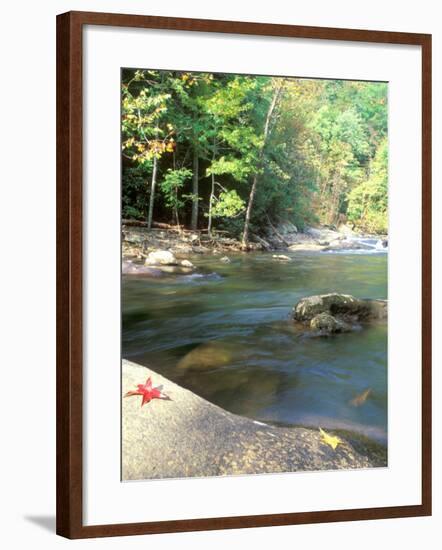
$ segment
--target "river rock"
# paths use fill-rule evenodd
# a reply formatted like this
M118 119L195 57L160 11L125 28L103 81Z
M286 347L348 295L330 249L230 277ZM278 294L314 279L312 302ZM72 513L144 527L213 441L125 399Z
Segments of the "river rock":
M128 243L135 244L143 244L145 240L144 236L138 232L130 231L125 230L123 233L123 240Z
M351 322L369 321L374 319L381 320L387 318L387 300L381 300L359 299L349 295L334 293L318 295L302 298L295 306L293 312L293 317L296 321L305 322L309 322L316 316L324 313L337 318L342 321Z
M181 243L179 242L174 244L174 246L169 250L174 254L191 254L193 251L192 246L186 243Z
M348 237L356 236L355 235L355 233L352 228L348 225L344 223L343 223L338 226L338 231L342 234Z
M316 242L309 242L305 241L305 242L301 241L296 243L289 246L289 250L294 251L308 252L309 251L321 251L325 249L325 245L321 245Z
M272 258L276 260L283 261L291 261L291 258L285 255L281 254L277 255L272 255Z
M193 263L186 259L182 260L181 259L180 265L183 267L187 268L194 269L195 267Z
M157 251L150 252L148 256L145 261L145 266L152 266L150 265L156 266L160 265L167 266L174 266L178 265L178 261L172 252L164 250L155 250Z
M178 363L178 368L185 370L202 370L221 367L229 364L232 360L233 356L232 349L224 342L213 341L205 343L199 345L184 356Z
M343 239L345 237L341 233L334 228L333 229L327 226L321 227L305 227L305 233L314 239L321 241L331 241L339 239Z
M298 233L298 229L293 223L289 222L283 222L285 223L280 223L277 228L278 232L283 235L287 235L294 234Z
M160 277L164 274L160 269L152 267L142 265L129 261L123 261L122 266L122 275L136 275L146 277L151 277L156 278Z
M220 257L220 261L224 263L230 263L231 261L229 257L225 256L221 258Z
M165 274L176 275L185 275L189 274L189 269L190 268L179 265L159 265L154 268L155 269Z
M321 335L326 335L351 331L352 327L348 324L338 319L327 313L320 313L312 318L310 322L310 328L315 331L316 331Z
M129 260L126 260L122 262L122 273L125 274L131 274L136 273L137 269L136 265Z
M336 240L332 242L322 250L327 251L352 250L369 250L373 248L366 244L362 243L358 241L354 241L345 239L341 240Z
M210 250L208 247L204 246L193 246L192 248L192 252L196 254L205 254L211 251Z

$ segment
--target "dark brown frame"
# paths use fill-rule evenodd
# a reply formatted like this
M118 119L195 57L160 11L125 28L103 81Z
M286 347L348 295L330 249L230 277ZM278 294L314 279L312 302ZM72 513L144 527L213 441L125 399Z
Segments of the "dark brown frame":
M422 516L431 515L431 35L422 34L239 22L85 12L69 12L57 16L57 529L57 533L68 538L80 538L251 527ZM82 30L84 25L94 25L225 33L413 45L422 47L422 503L418 505L311 512L180 520L139 523L84 526L82 520L83 463L82 457L82 236Z

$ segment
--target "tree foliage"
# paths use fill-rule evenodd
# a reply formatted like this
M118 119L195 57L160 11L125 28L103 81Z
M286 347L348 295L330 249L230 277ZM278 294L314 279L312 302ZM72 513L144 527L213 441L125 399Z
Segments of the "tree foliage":
M122 79L122 208L124 217L178 222L211 230L213 224L239 235L249 223L251 233L259 234L269 221L291 221L301 227L312 223L337 224L346 218L365 231L385 233L387 225L388 150L387 145L387 85L383 83L317 80L222 74L124 69Z
M381 143L374 158L370 164L370 173L368 179L356 187L349 193L348 204L348 216L349 220L362 229L369 232L376 232L387 233L388 227L388 219L387 215L388 203L388 146L387 141L385 138Z

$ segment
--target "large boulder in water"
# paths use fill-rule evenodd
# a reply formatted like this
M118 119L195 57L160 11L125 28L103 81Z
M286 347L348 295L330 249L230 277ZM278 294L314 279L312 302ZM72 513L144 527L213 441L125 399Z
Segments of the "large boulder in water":
M387 319L387 300L381 300L359 299L350 295L334 293L328 294L316 295L303 298L296 304L293 310L293 317L296 321L305 322L310 322L316 316L320 314L327 314L345 321L369 321L375 319Z
M148 256L145 261L145 266L156 266L160 265L171 266L178 266L178 261L173 253L169 251L163 250L155 250L157 251L150 252Z

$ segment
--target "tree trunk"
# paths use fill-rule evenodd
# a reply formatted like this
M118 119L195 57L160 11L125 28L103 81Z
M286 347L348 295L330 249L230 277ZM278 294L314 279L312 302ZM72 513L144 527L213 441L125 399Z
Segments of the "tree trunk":
M270 124L273 112L279 98L282 88L282 84L279 84L275 90L266 116L265 127L264 125L263 143L259 155L256 174L254 176L247 206L241 247L246 251L249 247L249 228L252 210L258 182L258 175L263 163L264 155L264 150L269 133Z
M213 202L215 194L215 176L212 172L211 179L211 191L209 201L208 224L207 230L208 232L209 237L211 237L212 221L212 216ZM216 142L214 139L213 149L212 162L212 167L216 157Z
M174 210L174 214L176 225L178 225L179 227L180 223L178 209L175 205Z
M198 150L195 146L193 153L193 183L192 192L193 196L192 203L191 229L196 230L198 226L198 214L199 192L198 186L199 184L199 165Z
M249 246L249 230L252 208L256 191L258 179L258 175L255 174L252 185L248 203L246 211L244 227L242 239L242 248L247 250Z
M173 209L175 218L176 225L180 227L180 222L178 208L178 188L176 185L175 190L175 204ZM175 172L176 168L176 150L174 150L173 155L173 169Z
M150 196L148 214L147 223L148 229L151 229L153 216L153 211L155 192L156 181L157 177L157 173L158 159L156 154L153 159L153 169L151 187L151 192Z
M208 223L208 227L207 228L209 237L213 236L212 235L211 233L212 225L212 213L213 203L215 191L215 178L214 174L212 174L211 179L212 181L211 190L209 202Z

